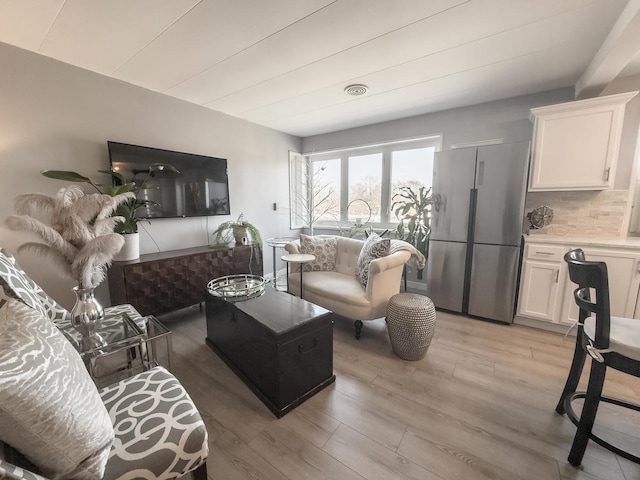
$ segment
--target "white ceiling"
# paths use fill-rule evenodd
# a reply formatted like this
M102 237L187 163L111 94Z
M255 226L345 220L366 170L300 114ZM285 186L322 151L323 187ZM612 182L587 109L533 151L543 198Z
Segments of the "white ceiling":
M640 50L633 23L639 19L639 0L436 0L0 0L0 40L62 61L301 137L567 86L600 87L624 70L624 75L640 73L640 61L632 59ZM366 95L354 98L343 93L345 85L362 82L371 88ZM602 61L611 50L616 52L616 61ZM590 67L594 74L584 74Z

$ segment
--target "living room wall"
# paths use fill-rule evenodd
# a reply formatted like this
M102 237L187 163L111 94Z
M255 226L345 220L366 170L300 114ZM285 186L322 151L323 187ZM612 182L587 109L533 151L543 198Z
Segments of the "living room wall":
M532 136L532 124L529 120L529 111L532 107L572 101L574 92L572 88L564 88L465 107L400 119L342 131L303 138L302 144L303 153L309 153L420 137L437 134L442 135L442 149L446 150L457 144L497 139L503 139L505 143L509 142L530 141Z
M259 228L264 238L289 235L288 200L288 150L300 151L300 139L220 113L53 60L0 42L0 100L0 163L3 173L0 179L0 246L14 253L19 245L37 237L7 229L3 222L12 212L12 200L17 195L37 192L53 196L66 182L44 178L39 172L44 169L74 170L97 180L109 180L96 171L109 168L107 140L228 158L228 164L232 215L183 219L160 219L141 223L141 253L147 253L209 244L209 234L220 223L242 214ZM32 278L68 309L73 305L72 280L62 280L44 260L27 255L18 255L18 261ZM104 305L109 305L108 288L105 281L99 288L97 295ZM266 274L271 271L271 261L264 264ZM277 212L272 209L273 202L281 206ZM270 259L270 249L265 256Z

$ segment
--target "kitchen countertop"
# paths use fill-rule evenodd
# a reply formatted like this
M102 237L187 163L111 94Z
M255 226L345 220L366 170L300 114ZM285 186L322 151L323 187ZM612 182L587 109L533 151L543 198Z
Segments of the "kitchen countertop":
M528 235L524 234L525 243L564 244L574 246L609 247L636 248L640 248L640 237L605 237L569 236L537 234Z

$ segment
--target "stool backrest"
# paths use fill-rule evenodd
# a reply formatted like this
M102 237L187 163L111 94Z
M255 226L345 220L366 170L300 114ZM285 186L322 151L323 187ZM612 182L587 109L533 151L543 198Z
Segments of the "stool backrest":
M579 323L583 324L586 318L595 313L596 323L594 346L599 349L605 349L609 347L610 324L610 304L607 267L606 262L594 261L586 261L583 249L574 249L565 254L564 259L567 262L571 281L579 286L574 292L574 298L580 310ZM595 303L591 299L591 289L595 289Z

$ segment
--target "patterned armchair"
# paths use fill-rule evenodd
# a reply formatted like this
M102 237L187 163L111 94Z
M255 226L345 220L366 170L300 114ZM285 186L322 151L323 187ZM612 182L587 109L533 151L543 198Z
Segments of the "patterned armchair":
M0 335L0 464L0 479L41 480L51 478L87 478L104 480L131 478L175 479L191 471L195 480L206 480L206 460L208 453L208 439L206 427L195 405L182 385L172 374L162 367L153 368L98 390L89 376L79 355L56 326L68 322L69 312L50 297L20 268L11 254L0 248ZM142 318L130 304L105 309L106 313L126 313L144 329ZM78 460L74 465L72 455Z
M207 480L206 460L208 453L208 437L206 428L197 409L184 388L177 379L162 367L157 367L107 387L99 391L100 396L112 422L115 434L102 480L128 479L132 478L175 479L191 472L194 480ZM0 441L0 478L4 480L49 480L49 478L37 473L38 469L20 452Z

